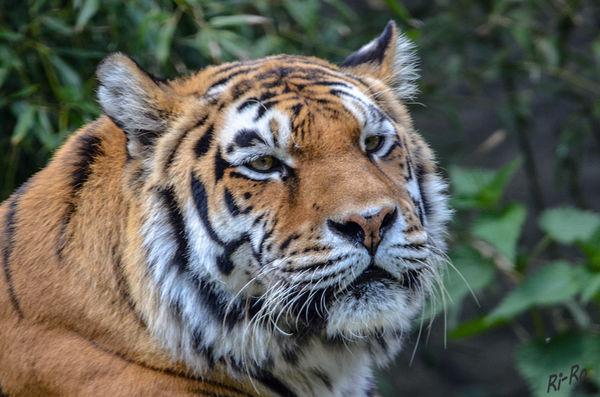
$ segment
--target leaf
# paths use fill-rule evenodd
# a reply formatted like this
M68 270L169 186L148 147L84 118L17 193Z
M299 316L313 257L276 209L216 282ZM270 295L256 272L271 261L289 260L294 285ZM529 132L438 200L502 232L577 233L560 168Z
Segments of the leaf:
M82 86L82 82L78 72L77 72L67 63L63 59L56 55L51 55L49 59L58 72L63 83L67 85L80 90Z
M447 310L460 305L462 301L466 296L470 296L471 292L475 293L488 285L493 281L496 270L494 265L490 260L483 258L479 252L469 246L463 245L454 248L449 255L452 266L448 266L444 271L443 278L443 284L446 294L444 298ZM427 319L438 314L444 309L442 298L443 291L437 290L431 299L435 299L435 304L426 306L424 317Z
M401 4L399 0L383 0L383 1L403 22L407 22L411 20L412 19L407 9Z
M584 253L589 261L590 265L596 269L600 271L600 228L586 241L580 241L576 243Z
M580 297L582 303L587 303L597 295L600 291L600 273L593 272L583 266L579 266L578 277L578 283L580 287Z
M42 20L42 22L47 28L56 33L67 36L73 34L73 28L65 23L64 21L58 18L48 15L46 15Z
M449 333L449 337L453 339L457 339L469 337L479 334L505 322L504 320L500 319L495 320L491 321L485 316L481 316L472 320L465 322L461 324L455 328Z
M472 229L473 234L491 245L500 253L507 258L510 262L514 264L516 256L516 247L526 215L526 209L521 203L513 203L506 206L501 210L496 212L488 212L479 214L475 220Z
M81 8L76 22L75 29L77 31L82 31L85 27L89 20L95 15L99 8L100 0L85 0Z
M14 107L18 109L17 121L11 138L11 144L16 146L21 142L30 130L33 125L36 111L36 108L27 104L19 105Z
M455 166L450 167L449 171L453 193L453 206L457 208L484 208L492 206L496 204L502 196L506 186L521 163L520 159L516 159L506 165L499 170L471 169Z
M54 133L50 120L46 111L40 109L37 113L38 118L38 122L36 126L35 135L49 152L53 150L60 144L60 140L58 135Z
M158 36L158 40L156 46L156 56L160 63L164 63L168 60L173 39L174 34L177 26L178 18L170 18L164 25L160 27Z
M310 31L315 24L319 16L319 11L320 5L318 0L284 0L283 5L292 18L306 30Z
M454 248L449 255L454 268L448 267L445 272L444 279L444 285L453 301L457 303L472 291L475 292L487 286L493 281L496 270L495 266L490 260L483 258L479 252L469 246L462 245Z
M584 335L570 334L552 338L547 341L532 340L523 343L516 349L516 359L517 369L526 381L533 396L538 397L546 397L550 395L554 397L568 396L578 382L576 381L584 367L587 371L589 379L593 375L597 383L600 374L596 370L600 368L600 338L594 335ZM567 379L562 381L558 390L558 378L567 376ZM552 375L556 375L555 383L550 383ZM571 378L571 373L578 377ZM555 390L552 385L556 386Z
M239 14L239 15L216 16L210 19L209 24L214 28L226 27L231 26L243 26L252 25L271 24L271 19L258 15Z
M547 306L559 303L571 298L577 293L579 289L578 278L574 268L564 261L556 261L544 266L534 273L525 278L523 282L512 291L508 293L499 306L494 309L487 317L487 322L493 322L502 319L511 319L528 309L535 306Z
M558 49L556 44L551 37L539 37L535 43L538 50L541 54L544 59L546 64L551 67L557 67L559 63L560 57Z
M594 212L577 209L569 207L563 207L561 208L555 208L544 211L540 216L539 221L539 227L554 240L564 244L571 244L577 241L585 241L590 239L600 226L600 215Z

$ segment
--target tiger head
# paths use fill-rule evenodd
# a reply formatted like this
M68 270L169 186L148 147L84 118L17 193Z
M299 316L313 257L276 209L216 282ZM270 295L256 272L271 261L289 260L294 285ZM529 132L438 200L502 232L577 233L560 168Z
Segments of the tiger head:
M209 67L194 74L165 83L142 71L131 59L121 54L110 55L98 67L98 99L105 113L126 134L128 159L124 179L137 223L127 243L139 246L147 287L142 308L151 330L176 357L200 371L222 362L232 371L257 371L307 363L319 352L352 350L367 361L383 364L393 355L436 281L443 261L444 225L448 218L444 182L438 177L432 151L415 131L403 102L414 97L417 74L413 47L391 22L381 35L336 66L316 58L282 55Z

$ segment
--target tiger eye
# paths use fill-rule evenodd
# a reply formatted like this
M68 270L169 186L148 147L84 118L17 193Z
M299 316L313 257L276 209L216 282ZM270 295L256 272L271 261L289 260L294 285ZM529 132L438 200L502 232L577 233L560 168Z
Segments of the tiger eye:
M254 160L249 163L252 168L255 169L259 171L266 171L270 170L273 166L275 162L273 156L263 156Z
M365 139L365 143L364 141L366 151L371 152L377 150L381 144L383 139L381 136L377 136L375 135L369 137Z

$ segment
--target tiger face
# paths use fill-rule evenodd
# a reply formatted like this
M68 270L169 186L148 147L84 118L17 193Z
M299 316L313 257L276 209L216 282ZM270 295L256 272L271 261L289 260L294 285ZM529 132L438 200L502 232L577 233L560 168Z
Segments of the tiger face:
M412 47L391 22L382 35L336 66L315 58L283 55L207 68L190 76L166 82L152 78L122 53L110 56L98 68L99 100L107 116L128 135L125 180L138 226L128 243L139 248L149 292L139 298L150 329L176 357L202 372L220 363L235 373L261 374L266 369L285 374L284 368L317 368L333 380L335 373L385 363L399 348L402 336L420 310L439 273L444 245L443 229L448 216L443 181L437 176L432 152L414 129L402 101L412 97L416 75ZM290 376L288 381L301 391L303 381ZM345 349L355 352L342 363ZM318 395L314 387L302 393Z

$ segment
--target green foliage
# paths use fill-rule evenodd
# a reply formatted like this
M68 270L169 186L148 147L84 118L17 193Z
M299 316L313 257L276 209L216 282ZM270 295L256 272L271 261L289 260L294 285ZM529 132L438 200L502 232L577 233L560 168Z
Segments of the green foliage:
M453 207L458 209L487 208L496 205L500 199L508 183L520 164L520 160L515 160L498 170L472 169L463 168L455 165L451 167L449 171L453 193L452 200Z
M572 208L555 208L544 211L539 218L539 224L542 230L550 236L554 240L563 244L572 244L579 241L584 242L591 240L595 233L600 227L600 215L589 211L585 211Z
M525 311L533 307L540 306L548 306L558 304L571 298L577 293L579 289L578 278L575 273L575 268L570 266L568 262L560 261L544 265L538 270L527 277L516 288L506 295L500 305L493 310L486 318L487 323L493 323L499 320L510 319L514 318Z

